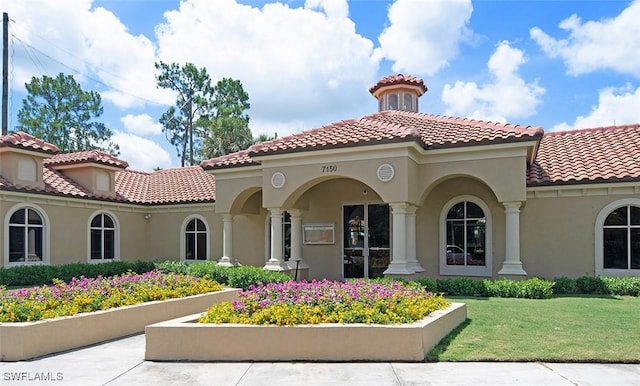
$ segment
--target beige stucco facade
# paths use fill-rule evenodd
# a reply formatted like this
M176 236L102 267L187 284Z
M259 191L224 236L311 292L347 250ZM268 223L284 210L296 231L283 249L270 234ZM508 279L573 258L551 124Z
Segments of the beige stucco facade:
M573 277L606 273L596 268L597 217L607 205L623 200L640 200L640 184L632 183L527 188L525 173L535 143L522 142L503 146L492 145L426 152L409 143L308 152L260 157L258 165L209 171L216 176L216 202L160 205L144 205L15 191L0 191L0 217L4 223L0 239L4 267L22 264L9 262L7 245L9 218L18 208L32 208L42 215L44 226L44 259L35 263L56 264L90 261L90 220L100 213L108 214L116 223L115 260L185 260L185 223L194 218L203 221L207 230L206 260L217 261L226 256L234 264L252 265L291 272L296 260L308 279L345 279L346 230L344 207L388 204L388 246L383 248L391 257L385 275L405 277L445 277L454 276L489 277ZM445 254L447 246L445 223L447 210L457 201L477 202L486 216L486 240L485 263L483 267L448 267ZM281 242L275 242L271 234L272 212L279 216L285 213L294 214L295 240L276 233ZM308 224L330 226L334 238L321 243L304 242L304 230ZM94 174L87 169L76 168L69 178L78 176L83 184ZM297 249L296 258L286 262L285 248ZM13 162L18 158L5 155L3 159ZM509 220L506 208L515 208ZM506 225L515 218L517 228ZM225 235L225 217L230 224ZM230 242L225 251L225 236Z

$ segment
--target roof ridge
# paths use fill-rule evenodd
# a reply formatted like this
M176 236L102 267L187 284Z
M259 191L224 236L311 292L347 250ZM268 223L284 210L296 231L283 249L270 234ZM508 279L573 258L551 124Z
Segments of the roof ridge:
M616 125L593 127L589 128L571 129L564 130L558 131L553 131L546 133L545 132L545 136L557 136L577 134L587 133L602 132L612 132L620 130L640 129L640 123L634 124Z

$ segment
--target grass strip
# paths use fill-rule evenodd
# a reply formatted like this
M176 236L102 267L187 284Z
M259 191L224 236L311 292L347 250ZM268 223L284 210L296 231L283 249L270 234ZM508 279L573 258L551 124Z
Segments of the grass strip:
M640 363L640 298L617 296L558 296L545 300L502 298L447 297L451 302L462 302L467 304L468 319L435 347L426 357L426 361L515 361Z

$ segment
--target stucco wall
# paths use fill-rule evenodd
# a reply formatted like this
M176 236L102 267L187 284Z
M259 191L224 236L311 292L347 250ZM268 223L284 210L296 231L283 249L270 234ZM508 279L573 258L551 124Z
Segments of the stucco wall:
M96 202L89 200L61 199L44 195L4 195L0 207L0 218L4 227L0 235L0 249L4 255L6 247L5 228L8 213L12 213L17 206L31 205L38 210L44 212L48 220L49 264L62 264L88 261L89 220L99 213L107 213L116 221L119 238L119 258L126 261L143 260L163 260L180 258L181 252L182 225L186 218L197 215L206 220L210 234L210 258L217 261L222 255L222 215L215 213L214 204L185 206L177 208L149 207ZM149 219L145 219L146 214L152 215Z
M561 276L576 277L595 274L595 222L598 214L606 205L624 198L639 197L631 195L597 195L593 196L538 198L529 198L521 213L521 257L524 268L530 276L535 276L551 279Z

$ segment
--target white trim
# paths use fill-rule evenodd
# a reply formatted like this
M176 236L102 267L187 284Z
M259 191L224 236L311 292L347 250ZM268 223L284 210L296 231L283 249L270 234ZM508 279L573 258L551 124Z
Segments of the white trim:
M491 277L492 275L493 246L492 233L493 222L490 209L480 198L472 195L460 195L451 199L444 205L440 215L439 250L439 271L440 275L476 276ZM446 217L451 207L456 204L465 201L471 202L479 206L483 211L486 217L485 232L485 266L448 266L446 263L446 247L447 243L446 236Z
M195 210L215 212L215 202L193 203L155 204L156 205L132 204L103 200L46 194L38 194L19 191L0 190L0 201L5 202L25 203L26 202L35 204L87 209L93 209L98 210L107 207L111 210L124 212L144 214L147 213L169 213L192 212Z
M193 214L186 217L183 221L180 228L180 249L179 254L181 261L187 262L208 261L210 260L210 249L211 229L206 219L202 215L198 214ZM191 259L187 260L185 250L186 249L185 236L186 228L189 222L194 219L199 219L204 223L206 230L206 255L205 260L201 260Z
M24 265L50 264L50 221L45 211L38 205L31 203L19 203L10 208L5 215L4 224L4 266L6 267ZM40 216L43 222L43 254L42 261L34 262L9 262L9 246L10 242L9 231L9 225L10 217L18 210L25 208L35 210Z
M608 215L615 209L625 206L635 206L640 207L640 198L625 198L612 202L601 209L596 218L595 225L595 276L610 276L614 277L633 276L640 276L640 270L624 269L606 269L603 267L604 263L603 250L603 235L604 223Z
M640 182L608 182L610 183L582 184L562 185L556 184L551 186L527 187L527 198L534 198L538 199L547 198L570 197L596 196L617 195L640 194Z
M120 224L118 218L114 213L109 210L101 209L103 210L96 210L89 216L87 224L87 236L86 240L87 244L87 262L92 263L99 263L111 261L120 261ZM114 222L115 229L114 232L114 259L91 259L91 222L96 216L102 214L107 214Z

